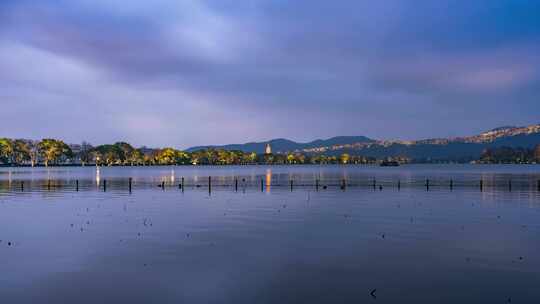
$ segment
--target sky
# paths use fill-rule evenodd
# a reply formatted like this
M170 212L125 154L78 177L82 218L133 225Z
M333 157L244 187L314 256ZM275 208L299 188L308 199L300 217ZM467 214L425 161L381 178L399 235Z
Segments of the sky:
M413 139L470 135L500 126L540 124L540 1L518 0L433 0L338 1L316 0L207 0L64 0L52 1L0 0L0 137L31 138L56 137L71 143L86 141L97 144L127 141L138 146L187 148L194 145L240 143L280 138L304 141L341 135L362 135L379 139Z

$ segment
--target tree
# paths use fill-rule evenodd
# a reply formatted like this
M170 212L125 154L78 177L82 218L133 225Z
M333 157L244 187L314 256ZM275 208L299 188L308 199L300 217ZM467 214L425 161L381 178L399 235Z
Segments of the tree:
M228 151L223 149L221 149L217 151L217 162L218 160L219 164L224 165L232 164L231 155L232 154Z
M39 153L39 141L31 140L29 141L28 142L28 148L30 152L30 156L31 166L33 167L38 163Z
M127 160L132 166L135 165L139 165L144 163L143 154L140 149L136 149L132 151L128 159Z
M124 164L130 162L131 159L132 161L132 154L134 153L135 149L129 144L125 142L118 142L114 144L114 145L117 152L118 161L119 161Z
M351 158L349 154L345 153L340 156L340 163L344 164L348 164L350 160L350 158Z
M482 152L480 159L484 162L489 163L493 161L493 151L491 149L487 148L485 148Z
M325 162L325 157L326 156L318 154L320 155L313 155L311 158L310 162L313 164L324 164Z
M295 163L298 164L304 164L306 160L306 156L304 154L300 153L296 153L295 156Z
M254 152L253 152L249 154L247 158L250 164L251 163L255 163L255 162L257 158L257 154Z
M13 141L13 159L15 163L20 165L21 164L25 161L31 160L31 149L27 141L21 140L17 140Z
M148 165L154 165L155 163L155 152L152 152L152 154L143 153L142 155L143 159L143 164Z
M191 162L191 157L189 153L182 151L178 151L176 163L179 164L185 165L186 164L190 164Z
M158 164L163 165L171 165L176 163L178 156L178 151L172 148L166 148L159 150L159 151L156 156L156 160Z
M218 154L216 150L214 149L209 149L207 150L206 151L206 156L207 162L209 165L213 165L217 163L218 159Z
M4 138L0 138L0 161L1 161L6 164L11 162L13 155L13 143L10 139Z
M287 156L287 163L290 164L296 163L295 162L295 155L291 153L290 152Z
M94 150L96 153L96 163L105 162L109 166L116 164L121 163L123 158L123 152L119 145L113 145L107 144L109 145L103 145L97 146Z
M43 139L38 145L39 153L42 157L46 167L51 162L57 162L58 159L62 157L70 157L73 155L72 151L67 144L62 141L54 139Z
M81 150L79 155L80 161L81 159L82 166L84 166L92 160L92 146L88 143L84 141L83 141L81 145Z

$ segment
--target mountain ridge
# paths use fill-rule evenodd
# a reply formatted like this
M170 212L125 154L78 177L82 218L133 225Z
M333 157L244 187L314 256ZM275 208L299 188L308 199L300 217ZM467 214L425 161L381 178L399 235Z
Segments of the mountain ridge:
M362 136L338 136L327 139L318 139L305 143L300 143L282 138L274 139L266 141L241 144L214 146L206 146L192 147L186 151L190 152L211 148L249 152L264 153L265 144L270 144L274 153L300 152L310 154L323 154L335 155L346 153L365 156L382 157L404 156L415 159L453 159L463 160L476 158L484 149L505 146L512 147L533 148L540 143L540 124L521 127L504 126L486 131L476 135L462 137L442 138L436 138L406 141L402 140L377 140Z
M267 143L270 144L274 153L282 153L319 147L320 146L341 144L345 144L351 142L373 142L376 141L364 136L336 136L326 139L317 139L306 143L298 142L283 138L279 138L258 142L250 142L242 144L213 145L201 146L197 146L189 148L185 151L190 152L212 148L213 149L238 150L245 152L250 152L263 153Z

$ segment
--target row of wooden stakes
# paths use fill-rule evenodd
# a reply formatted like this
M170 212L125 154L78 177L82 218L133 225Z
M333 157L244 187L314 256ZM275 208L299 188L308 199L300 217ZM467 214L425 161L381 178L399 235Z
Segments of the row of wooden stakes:
M353 185L347 183L347 179L342 179L339 186L342 191ZM328 185L321 185L320 180L316 178L314 187L318 191L320 188L327 189ZM377 189L382 190L384 185L378 184L374 178L371 185L375 191ZM182 176L181 181L178 185L178 188L183 192L185 188L185 180ZM128 178L128 190L131 194L133 187L133 178ZM212 177L209 175L207 187L210 194L212 190ZM427 178L424 185L427 191L431 190L430 187L434 186ZM478 186L481 192L485 189L484 180L479 180ZM449 189L453 190L455 186L454 181L450 178L448 185ZM238 177L234 179L234 185L235 191L238 191L239 183ZM102 189L105 193L107 190L107 180L104 178L102 185ZM260 179L260 187L262 193L265 189L264 179ZM507 186L508 190L511 191L513 186L512 180L509 180ZM165 190L166 185L164 181L157 185L157 186L164 190ZM290 190L293 191L294 186L294 181L291 179L289 183ZM79 180L75 180L75 190L79 192ZM51 180L47 180L47 189L51 190L52 187ZM20 181L20 187L21 191L24 191L25 187L24 181ZM402 185L401 181L399 179L396 184L397 189L400 190ZM537 182L537 191L540 191L540 179ZM194 186L198 188L202 187L199 183ZM244 184L246 179L241 179Z

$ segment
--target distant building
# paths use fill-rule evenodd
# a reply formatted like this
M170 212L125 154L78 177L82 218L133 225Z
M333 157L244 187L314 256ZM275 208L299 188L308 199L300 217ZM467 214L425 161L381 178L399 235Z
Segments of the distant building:
M265 154L270 155L268 154L272 154L272 150L270 145L271 144L267 143L265 149Z

